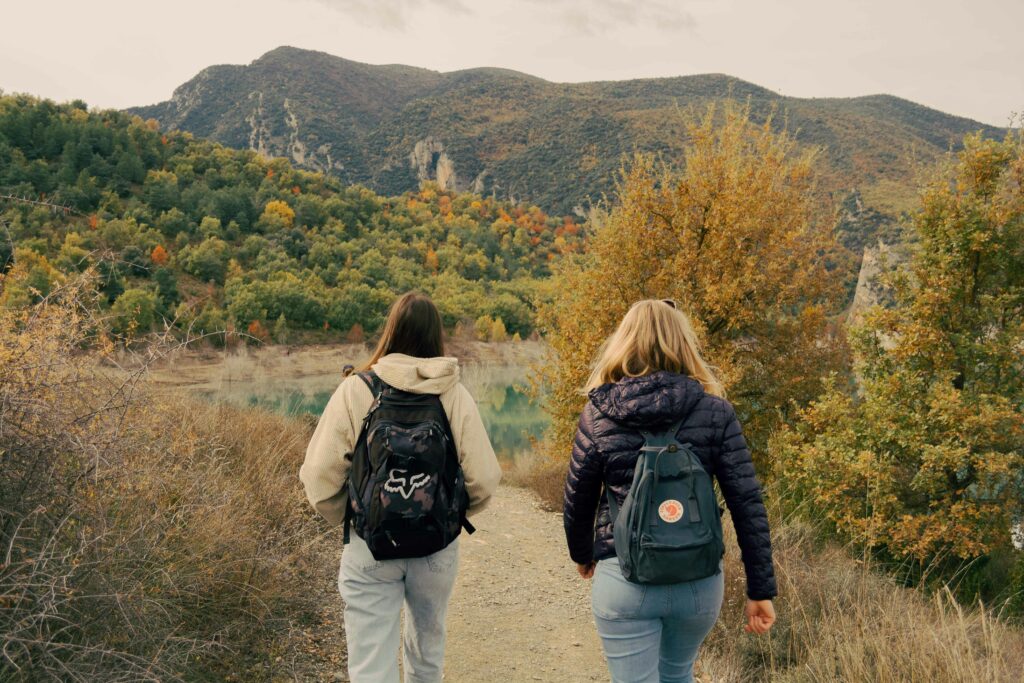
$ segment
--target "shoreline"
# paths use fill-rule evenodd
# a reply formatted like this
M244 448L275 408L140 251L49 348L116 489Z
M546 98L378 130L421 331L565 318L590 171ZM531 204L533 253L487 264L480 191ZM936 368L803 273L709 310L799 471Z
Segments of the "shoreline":
M287 378L292 380L340 374L346 362L358 367L370 357L373 347L367 343L343 344L241 346L235 349L179 349L157 362L149 370L150 379L158 386L185 386L197 388L218 386L224 383L247 382L270 378ZM457 357L465 374L474 375L485 363L522 371L513 373L526 376L532 367L543 359L548 346L541 341L491 342L448 340L446 344L446 355Z

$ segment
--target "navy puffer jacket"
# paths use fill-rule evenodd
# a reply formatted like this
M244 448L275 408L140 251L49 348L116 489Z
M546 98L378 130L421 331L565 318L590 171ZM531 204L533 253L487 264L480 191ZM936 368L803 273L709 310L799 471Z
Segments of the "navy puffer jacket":
M717 480L735 527L746 572L748 597L757 600L773 598L776 592L767 515L752 460L733 408L727 400L704 392L701 383L688 376L662 371L645 376L625 379L591 390L574 441L564 500L564 523L571 558L579 565L615 555L612 524L604 488L608 487L621 505L629 489L643 438L639 429L657 430L682 419L677 440L691 444L708 472Z

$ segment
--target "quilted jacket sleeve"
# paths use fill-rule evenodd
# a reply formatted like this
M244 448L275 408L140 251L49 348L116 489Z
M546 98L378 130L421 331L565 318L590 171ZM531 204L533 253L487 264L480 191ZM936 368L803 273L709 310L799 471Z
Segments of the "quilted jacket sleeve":
M718 416L722 425L719 456L715 464L715 473L733 520L747 579L747 594L750 599L757 600L770 599L777 594L773 565L768 519L762 496L761 487L756 475L751 456L734 409L726 402L724 412Z
M565 531L570 555L573 561L579 564L587 564L594 560L594 525L603 486L603 467L593 437L594 408L589 401L583 410L573 444L570 465L565 484L563 514Z

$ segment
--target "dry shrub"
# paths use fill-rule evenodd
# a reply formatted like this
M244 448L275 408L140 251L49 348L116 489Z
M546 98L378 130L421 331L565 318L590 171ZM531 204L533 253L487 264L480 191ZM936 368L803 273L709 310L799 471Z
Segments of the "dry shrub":
M147 390L138 373L114 364L113 348L98 336L83 289L63 289L26 312L0 311L0 680L167 680L220 678L229 671L248 680L276 653L292 623L311 616L309 549L302 546L322 539L312 515L303 507L296 473L309 432L308 424L265 413L210 406L182 396L157 396Z
M542 507L550 511L562 511L567 465L566 461L546 456L543 451L539 451L532 457L525 457L503 462L503 484L530 489L539 497Z
M893 579L852 556L847 549L819 542L820 534L804 523L789 521L773 524L773 540L780 595L775 602L780 619L768 636L758 637L742 633L745 579L730 523L727 519L726 599L721 618L707 641L698 665L705 683L873 681L880 682L928 681L932 683L1018 682L1024 662L1024 633L1000 620L985 607L961 607L947 591L931 594L898 585Z

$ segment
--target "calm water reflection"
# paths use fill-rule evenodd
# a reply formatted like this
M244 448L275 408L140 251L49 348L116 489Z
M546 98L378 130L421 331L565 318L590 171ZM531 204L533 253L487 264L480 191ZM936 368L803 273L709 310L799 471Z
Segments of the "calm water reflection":
M523 368L511 366L488 367L469 365L463 368L462 379L476 400L496 452L502 458L530 457L531 439L540 438L549 420L539 406L531 401L525 389L526 372ZM295 378L266 374L259 377L236 380L221 380L196 389L203 395L213 400L264 408L289 415L321 414L338 383L339 376L333 373Z

